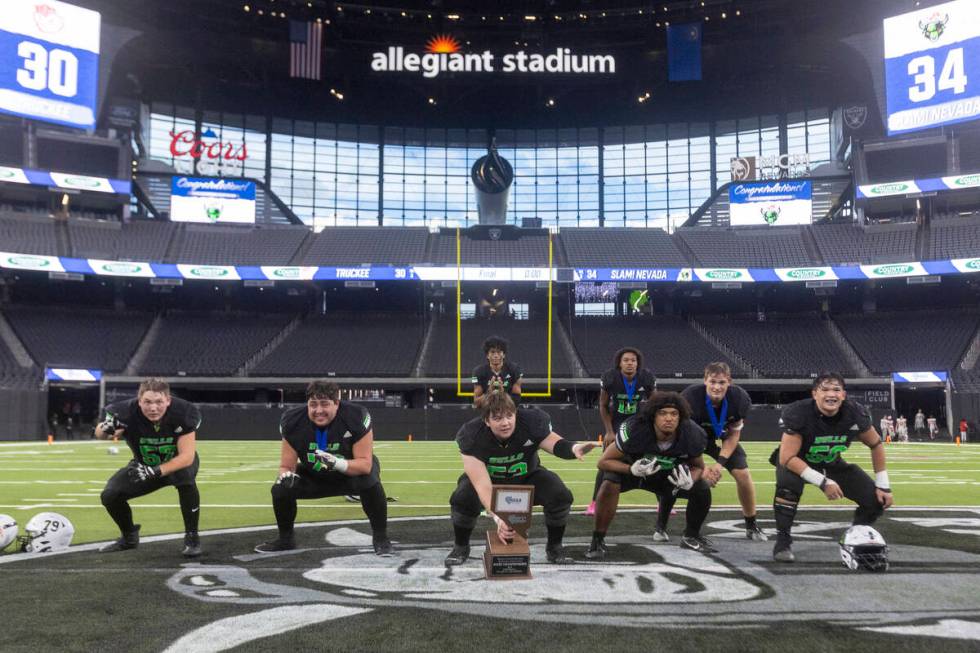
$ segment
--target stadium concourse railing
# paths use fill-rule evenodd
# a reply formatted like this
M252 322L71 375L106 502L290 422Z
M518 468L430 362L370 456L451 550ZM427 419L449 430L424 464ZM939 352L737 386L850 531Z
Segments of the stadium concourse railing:
M463 422L474 417L469 400L428 405L424 408L409 408L386 405L384 399L353 399L367 406L372 413L375 433L380 440L404 440L411 434L415 440L450 440ZM278 420L284 408L283 404L271 403L199 404L205 419L201 437L205 439L278 439ZM597 389L596 378L553 378L554 400L531 403L549 413L556 431L574 439L596 438L603 430L597 407L579 400L576 391ZM300 389L309 381L305 378L285 377L203 377L175 376L166 378L175 391L249 387ZM428 388L454 390L457 380L453 377L403 378L329 377L344 389L382 389L388 394ZM874 413L890 409L892 393L890 377L848 378L849 395L871 405ZM781 406L756 406L743 439L776 441L779 437L778 420ZM812 378L790 379L736 379L740 385L750 390L805 391L811 387ZM110 387L115 395L134 392L142 376L106 376L100 381L101 403L105 402L106 388ZM701 382L701 378L664 376L658 380L658 388L678 391L691 384ZM545 378L524 379L525 388L544 387Z

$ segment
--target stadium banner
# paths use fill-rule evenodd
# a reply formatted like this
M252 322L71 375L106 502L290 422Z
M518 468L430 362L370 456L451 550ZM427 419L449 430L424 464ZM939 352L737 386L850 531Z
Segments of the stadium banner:
M171 220L175 222L187 222L211 224L255 224L256 182L223 178L206 178L175 176L171 178Z
M980 188L980 173L973 173L962 175L945 177L941 178L942 183L950 190L954 190L972 188Z
M923 8L883 20L887 127L889 136L980 118L980 4L974 0L955 1Z
M262 276L256 278L277 281L308 280L312 280L317 272L318 268L314 266L284 266L280 267L270 266L263 266L259 268ZM243 279L250 278L243 274L243 268L239 267L238 270Z
M730 226L783 225L795 225L810 224L812 220L812 183L808 180L775 180L768 182L734 183L729 186L730 216Z
M693 268L694 279L704 282L754 282L756 280L747 268Z
M573 274L574 281L615 281L638 282L652 282L675 281L679 280L681 270L676 268L672 269L660 268L575 268Z
M920 193L980 188L980 173L970 173L955 176L897 181L875 184L861 185L857 187L857 199L869 199L896 196L914 195Z
M799 267L795 268L777 268L773 270L776 276L780 281L789 282L814 281L835 280L839 279L832 267Z
M980 258L963 258L959 259L954 259L950 261L953 267L960 273L973 273L980 272Z
M98 12L54 0L4 0L0 14L0 111L28 118L84 129L95 129L99 62L101 17Z
M4 167L0 166L0 182L35 185L92 192L124 194L128 196L131 192L131 182L123 180L112 179L106 178L19 168Z
M892 381L895 383L945 383L948 377L947 373L942 371L935 371L933 372L896 372L892 373Z
M134 277L152 278L157 276L148 262L133 262L117 261L94 259L87 259L86 262L94 274L101 276Z
M411 278L410 268L381 266L367 266L363 267L319 267L314 276L314 280L407 280Z
M179 276L185 279L195 279L213 281L237 281L241 279L235 266L207 265L181 264L176 264Z
M101 380L103 371L96 369L53 368L46 368L45 373L45 379L48 381L65 381L88 382L97 382Z
M454 281L460 278L465 281L545 281L549 279L548 268L504 268L482 267L465 267L461 268L432 266L415 266L408 269L410 278L423 281ZM551 280L555 280L556 271L552 268ZM377 277L339 277L335 278L379 278ZM318 274L317 278L327 278Z
M870 265L863 265L859 266L865 277L869 279L886 278L895 278L921 276L927 276L929 273L920 262L909 262L907 263L884 264Z
M64 272L65 270L59 257L53 256L19 254L17 253L0 252L0 268L27 270L46 272Z

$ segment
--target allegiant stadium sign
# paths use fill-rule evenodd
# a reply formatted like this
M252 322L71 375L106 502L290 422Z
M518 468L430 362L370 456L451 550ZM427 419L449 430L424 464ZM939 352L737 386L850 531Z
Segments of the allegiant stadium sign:
M431 51L423 53L406 52L404 47L394 45L383 52L372 53L371 69L376 72L406 72L421 73L424 78L434 78L443 73L488 73L565 74L614 74L616 70L616 61L614 56L606 54L575 54L568 48L556 48L554 52L548 54L528 53L523 50L498 56L488 49L482 52L464 53L456 51Z

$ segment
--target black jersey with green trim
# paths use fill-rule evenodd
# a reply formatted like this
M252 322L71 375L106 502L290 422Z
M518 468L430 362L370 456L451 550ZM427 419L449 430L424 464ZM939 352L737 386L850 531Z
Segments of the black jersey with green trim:
M472 374L471 380L474 386L479 385L482 389L484 393L489 393L491 382L497 378L503 385L504 392L511 392L513 386L520 381L523 376L523 372L521 368L509 361L505 360L499 372L494 372L488 362L474 368Z
M643 458L656 459L662 470L669 471L679 464L687 462L702 455L706 447L707 437L703 429L690 419L681 422L669 447L661 449L657 441L655 433L649 420L637 415L626 420L620 427L616 437L616 446L626 456L626 462L631 463Z
M177 397L171 397L171 402L163 416L158 422L151 422L143 413L139 406L138 397L107 405L104 410L103 419L111 415L118 423L125 424L123 437L137 461L150 465L158 465L173 459L177 454L177 439L198 430L202 421L201 411L192 403Z
M858 403L846 398L834 416L826 416L817 409L815 400L811 398L794 402L784 407L780 420L780 427L784 432L800 436L802 441L798 456L812 466L820 467L836 462L854 439L872 426L871 418L866 408Z
M309 417L307 405L300 405L289 409L283 413L280 422L280 434L297 453L300 465L312 471L319 471L323 465L315 459L315 450L319 448L318 435L325 436L325 445L322 449L340 458L351 460L354 456L352 447L371 430L371 416L366 408L358 404L341 400L334 419L320 430Z
M705 385L702 383L690 385L680 393L688 403L691 409L691 418L702 427L711 439L725 439L730 433L729 427L736 425L746 417L751 408L751 400L749 394L741 387L734 385L730 385L723 400L728 402L727 412L723 430L720 436L715 432L714 427L708 412L706 401L707 394ZM721 407L714 407L716 418L720 417Z
M619 369L610 369L603 374L600 380L600 388L606 391L609 398L608 407L614 429L618 428L621 423L636 413L639 403L647 399L656 388L656 378L650 370L644 368L638 371L634 376L635 387L632 396L627 392L624 377Z
M538 450L542 441L552 432L551 417L543 411L535 408L517 408L515 428L510 437L502 441L497 438L482 418L475 418L463 424L456 435L456 441L462 454L475 457L484 463L492 480L497 481L517 481L538 469L540 465Z

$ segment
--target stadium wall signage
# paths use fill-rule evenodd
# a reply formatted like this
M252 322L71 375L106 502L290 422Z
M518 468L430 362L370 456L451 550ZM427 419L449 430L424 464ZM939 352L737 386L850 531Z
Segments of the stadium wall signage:
M876 184L861 185L857 187L857 199L869 199L894 196L911 195L927 192L980 188L980 173L975 172L961 175L933 178L896 181Z
M107 178L20 168L15 168L0 166L0 183L8 183L43 186L53 188L113 194L131 194L131 182L127 181Z

